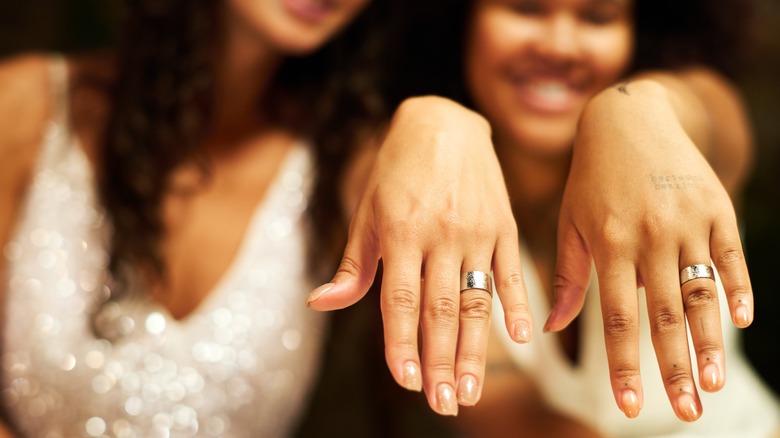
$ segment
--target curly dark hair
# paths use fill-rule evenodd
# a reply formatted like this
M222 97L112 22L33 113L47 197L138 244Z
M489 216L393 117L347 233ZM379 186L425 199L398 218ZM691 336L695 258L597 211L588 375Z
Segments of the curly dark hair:
M739 74L747 43L748 27L752 12L752 0L635 0L635 40L636 48L631 71L659 68L678 68L700 64L708 65L733 78ZM386 90L391 101L396 103L410 95L433 94L446 96L470 106L463 73L463 50L469 16L475 0L448 0L446 8L436 1L396 0L404 3L408 14L402 33L393 37L398 43L386 59L388 67L396 69L397 74Z
M158 278L164 278L165 268L160 251L160 242L165 232L161 216L161 203L171 170L185 162L197 162L207 174L208 166L201 148L213 117L216 59L222 30L219 26L222 2L213 0L141 0L126 3L123 13L125 30L117 49L118 76L112 90L112 109L104 136L99 177L101 199L113 226L109 266L118 290L112 293L113 300L123 293L127 267L140 268ZM346 161L352 151L359 127L374 126L387 117L387 108L377 94L380 72L372 70L385 34L381 23L390 23L390 2L375 0L355 21L324 47L312 55L292 58L285 62L275 78L273 95L264 103L272 107L282 99L288 103L283 111L270 111L280 122L315 141L316 179L310 210L315 239L311 239L311 260L332 262L345 238L337 187Z

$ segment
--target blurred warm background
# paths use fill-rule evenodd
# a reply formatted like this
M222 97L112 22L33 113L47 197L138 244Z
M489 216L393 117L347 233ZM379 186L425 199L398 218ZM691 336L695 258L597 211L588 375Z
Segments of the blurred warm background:
M767 381L780 393L780 360L777 355L777 349L780 345L780 0L755 0L756 12L751 36L753 43L748 55L743 75L737 84L743 92L754 122L757 150L754 174L747 188L746 197L741 207L747 256L756 297L756 322L744 332L746 352ZM0 58L29 50L61 51L83 51L109 47L116 34L117 10L115 0L33 0L20 2L5 2L0 13Z

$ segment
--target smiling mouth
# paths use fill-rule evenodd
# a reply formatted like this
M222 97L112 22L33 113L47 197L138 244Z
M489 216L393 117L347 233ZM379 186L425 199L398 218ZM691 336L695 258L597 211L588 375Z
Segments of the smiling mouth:
M526 106L534 110L551 113L569 112L578 106L582 99L582 87L573 84L569 81L556 78L535 78L525 77L525 78L513 80L513 84L517 95L521 102Z
M284 0L284 3L288 11L297 18L305 22L312 24L316 24L321 22L326 19L331 12L335 9L335 2L328 0Z

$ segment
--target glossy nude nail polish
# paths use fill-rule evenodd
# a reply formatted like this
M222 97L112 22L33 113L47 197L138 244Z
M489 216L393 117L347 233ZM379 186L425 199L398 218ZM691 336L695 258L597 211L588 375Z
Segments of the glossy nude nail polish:
M677 400L677 405L678 411L682 419L690 422L694 421L699 418L700 414L695 398L691 394L687 393L682 393Z
M439 413L443 415L449 415L456 416L458 411L458 405L453 387L446 383L442 383L437 386L436 393L436 401Z
M719 366L715 363L711 362L705 365L700 376L700 383L703 389L710 391L715 390L720 387L720 383L722 379Z
M641 408L638 398L636 394L633 390L623 390L621 397L621 409L628 418L636 418L638 415Z
M310 304L318 299L335 285L332 283L327 283L320 286L310 293L307 298L305 302L306 306L310 306Z
M528 321L523 320L519 320L514 323L513 332L513 337L515 342L521 343L525 343L530 341L531 335L531 326Z
M422 384L421 375L419 367L416 362L409 361L404 364L403 369L402 385L408 390L420 392L422 388Z
M477 379L473 376L468 374L461 377L458 383L458 402L463 405L471 406L477 403L479 392Z

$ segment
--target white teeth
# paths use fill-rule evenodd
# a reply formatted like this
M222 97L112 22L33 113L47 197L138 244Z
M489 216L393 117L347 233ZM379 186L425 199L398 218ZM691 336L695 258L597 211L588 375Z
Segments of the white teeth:
M558 82L538 82L530 85L530 89L540 97L549 100L559 101L567 98L570 92L570 88L566 84Z

